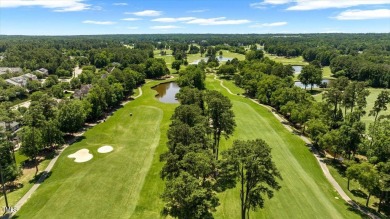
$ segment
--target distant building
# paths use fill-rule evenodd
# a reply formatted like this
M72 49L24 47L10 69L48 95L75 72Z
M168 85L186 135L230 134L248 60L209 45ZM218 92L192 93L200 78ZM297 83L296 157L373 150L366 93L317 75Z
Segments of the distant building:
M86 85L81 85L81 88L79 89L75 89L73 96L76 99L80 99L80 100L84 98L89 92L89 91L92 87L91 83Z
M23 75L20 77L23 77L29 80L37 80L38 79L36 75L29 73Z
M12 85L16 86L25 87L27 86L27 82L30 81L34 80L38 80L36 76L30 73L28 73L21 76L11 78L6 80L6 82Z
M0 75L8 73L14 74L15 73L19 73L23 72L22 68L18 67L0 67Z
M44 68L41 68L35 71L38 72L42 74L47 76L49 74L48 70Z
M0 122L0 132L9 131L13 132L19 129L20 128L20 124L17 122L14 121L10 123L2 122Z

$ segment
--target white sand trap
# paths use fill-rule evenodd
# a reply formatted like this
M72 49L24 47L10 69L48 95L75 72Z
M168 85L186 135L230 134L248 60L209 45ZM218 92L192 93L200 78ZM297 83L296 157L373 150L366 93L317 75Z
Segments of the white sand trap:
M79 163L86 162L92 159L93 157L93 155L89 153L89 150L87 149L82 149L78 150L78 151L74 153L69 155L68 158L75 158L74 162Z
M98 149L98 153L108 153L112 151L113 149L113 147L111 146L106 145L104 146L103 146Z

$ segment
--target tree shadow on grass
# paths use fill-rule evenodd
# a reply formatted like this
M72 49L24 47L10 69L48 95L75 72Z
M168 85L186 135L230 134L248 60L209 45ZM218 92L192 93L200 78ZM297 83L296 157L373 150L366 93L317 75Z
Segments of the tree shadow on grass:
M359 203L357 203L352 201L348 204L347 202L346 205L348 206L348 210L354 212L359 215L362 216L360 217L366 219L373 218L361 211L364 211L370 214L377 216L377 217L385 219L385 218L389 218L388 215L379 214L376 210L376 209L371 208L367 207L366 206Z
M352 190L350 191L354 196L362 198L367 199L367 194L362 191L363 190L357 189Z
M50 170L50 172L44 171L40 173L36 175L35 175L33 179L29 180L29 183L34 184L40 184L50 177L52 173Z
M339 160L331 158L328 158L324 159L324 161L326 164L331 166L336 169L339 174L343 177L346 177L346 171L347 167L340 162Z
M316 95L322 93L322 92L323 91L314 89L312 90L308 90L308 92L312 95Z
M357 214L358 215L363 219L372 219L369 216L357 209L351 205L347 203L344 204L346 205L348 210Z

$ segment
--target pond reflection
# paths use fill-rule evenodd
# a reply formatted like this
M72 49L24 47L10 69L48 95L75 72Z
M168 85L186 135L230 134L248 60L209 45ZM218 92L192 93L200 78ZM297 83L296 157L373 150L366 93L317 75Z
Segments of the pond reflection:
M155 97L160 101L166 103L179 103L179 102L175 97L175 95L179 92L180 88L177 83L173 82L168 82L170 83L163 83L158 85L152 88L158 92L158 95Z

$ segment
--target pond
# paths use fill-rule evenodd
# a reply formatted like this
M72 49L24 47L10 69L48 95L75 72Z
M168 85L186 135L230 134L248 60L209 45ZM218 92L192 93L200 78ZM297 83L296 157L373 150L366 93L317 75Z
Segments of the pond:
M294 85L301 88L305 88L305 87L300 81L296 81L295 80ZM328 86L330 82L331 84L331 80L327 79L322 80L322 83L326 83ZM317 85L313 85L313 88L318 88L319 86ZM310 89L311 87L311 85L309 85L308 84L307 89Z
M294 70L294 74L300 74L302 69L302 66L292 66Z
M169 103L176 103L180 102L175 98L175 95L179 92L180 88L177 83L173 82L168 82L170 83L162 83L152 88L158 92L158 93L156 96L156 97L160 102Z

